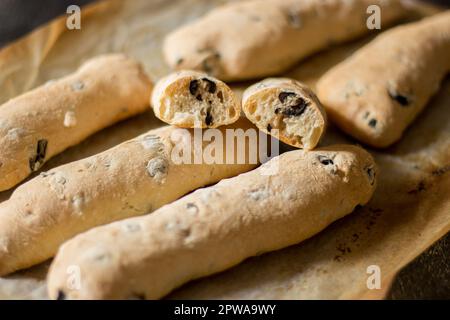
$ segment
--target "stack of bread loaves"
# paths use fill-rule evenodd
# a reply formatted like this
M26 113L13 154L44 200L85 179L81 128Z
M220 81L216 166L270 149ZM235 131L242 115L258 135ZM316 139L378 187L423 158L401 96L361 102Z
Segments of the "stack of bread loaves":
M88 62L72 75L45 85L8 102L0 108L0 191L14 187L31 173L39 170L47 160L102 128L147 109L150 100L155 116L169 125L148 132L102 153L43 172L17 188L10 199L0 204L0 276L40 263L56 255L48 273L48 293L53 299L159 299L188 281L229 269L250 257L302 242L369 201L376 187L377 168L371 155L361 147L350 145L317 146L326 131L327 116L346 132L371 146L384 147L399 139L402 132L424 106L450 68L448 57L450 50L450 15L446 13L384 32L365 47L324 75L318 86L318 96L304 84L289 78L267 78L248 86L240 100L224 81L251 79L277 75L298 61L334 43L348 40L369 32L363 17L369 5L378 5L383 11L381 24L388 24L401 17L405 11L399 0L284 0L249 0L227 4L212 11L204 17L167 35L163 49L167 62L176 71L153 84L137 62L122 55L101 56ZM254 151L259 152L260 139L244 145L245 161L238 161L233 149L233 161L184 163L178 161L180 150L195 158L195 132L213 130L225 138L201 143L215 147L215 155L228 159L229 146L238 136L229 137L225 132L256 129L294 148L260 165L250 160ZM177 139L180 132L187 133L187 139ZM74 281L72 270L82 275ZM415 39L410 42L398 39Z

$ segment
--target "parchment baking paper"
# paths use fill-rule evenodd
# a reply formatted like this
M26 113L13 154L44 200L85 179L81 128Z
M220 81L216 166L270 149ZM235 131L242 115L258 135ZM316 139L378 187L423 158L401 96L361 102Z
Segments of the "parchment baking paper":
M383 298L395 274L406 264L450 230L450 80L446 80L438 94L405 135L401 142L386 150L378 151L370 149L380 167L379 186L371 202L334 224L318 235L298 245L250 259L235 268L214 276L189 283L171 294L168 298L293 299L310 299ZM109 52L124 52L141 61L154 81L169 72L161 57L161 42L167 32L199 16L225 1L212 0L113 0L94 4L83 9L81 30L68 30L65 25L65 17L55 20L0 51L0 103L36 86L74 71L85 60L99 54ZM102 131L81 144L66 151L46 164L44 170L97 153L162 124L149 112ZM0 299L46 299L45 278L49 262L0 279ZM303 62L287 74L312 86L324 71L342 60L370 39L368 38L330 49ZM367 268L374 265L380 268L381 288L370 290L367 285L368 276ZM338 142L356 143L333 127L330 127L322 145ZM416 19L421 16L436 13L438 9L413 3L409 19ZM241 92L249 82L235 85L236 92ZM9 198L10 192L0 193L0 202Z

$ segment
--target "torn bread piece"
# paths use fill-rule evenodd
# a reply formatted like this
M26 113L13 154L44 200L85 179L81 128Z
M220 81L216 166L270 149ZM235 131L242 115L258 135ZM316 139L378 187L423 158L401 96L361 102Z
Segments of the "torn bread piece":
M315 94L305 85L295 80L286 78L268 78L250 87L244 92L242 105L244 112L248 119L252 122L262 131L272 135L284 142L295 147L302 148L309 150L315 147L324 133L326 128L326 114Z
M155 87L153 92L151 101L155 115L164 122L181 127L188 128L216 128L220 126L230 124L238 120L240 116L240 105L232 90L223 82L206 74L198 72L185 70L171 74L160 80Z
M310 151L300 150L291 151L274 158L257 169L220 182L214 186L198 190L148 215L121 221L93 229L70 240L61 246L48 274L48 284L49 296L54 299L125 299L130 298L159 299L186 282L231 268L247 258L270 251L277 250L300 242L318 233L334 221L353 211L356 206L367 204L376 188L376 166L370 154L360 147L348 145L335 145ZM82 276L79 288L72 288L67 269L76 265ZM263 174L276 168L272 175Z

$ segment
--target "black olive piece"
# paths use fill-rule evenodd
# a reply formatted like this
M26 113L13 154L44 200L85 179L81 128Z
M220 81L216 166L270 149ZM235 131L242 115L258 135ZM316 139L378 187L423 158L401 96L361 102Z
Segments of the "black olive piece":
M289 97L295 96L297 95L293 92L281 92L278 97L281 103L285 103L286 99Z
M42 140L38 140L36 151L36 155L33 157L29 159L29 164L31 171L35 171L39 169L45 159L48 142L46 139L40 139Z
M198 90L199 86L199 81L197 80L192 80L189 85L189 90L191 94L195 96Z
M64 300L66 299L66 295L64 291L62 290L58 290L57 298L55 299L60 300Z
M199 101L203 101L201 93L200 95L199 93L196 97L197 100Z
M446 165L446 166L438 168L438 169L432 171L432 175L436 176L440 176L444 174L449 171L450 171L450 165Z
M187 209L196 208L198 209L198 207L193 203L187 203L186 206Z
M210 73L214 70L213 69L210 65L208 61L208 60L205 59L202 63L202 67L203 71L204 71L209 74Z
M202 81L206 82L206 88L208 92L213 94L214 93L216 92L217 87L216 83L206 78L203 78Z
M280 108L276 108L275 110L275 114L279 114L280 110Z
M41 159L45 158L47 146L48 145L48 141L46 139L42 139L38 141L37 146L37 154Z
M219 99L222 104L224 100L224 99L222 90L221 92L220 90L217 94L217 96Z
M371 183L371 185L373 185L375 181L375 172L372 167L368 167L367 169L366 167L366 171L368 176Z
M318 158L319 162L324 165L332 165L334 164L333 160L325 156L321 155L319 155Z
M283 113L284 115L289 117L294 116L300 116L305 110L309 103L304 100L303 98L299 97L297 100L296 105L288 107L288 108L283 111Z
M215 61L219 60L221 57L220 53L217 53L217 52L212 55L204 59L201 64L202 64L202 68L206 73L210 73L213 71L214 71L213 65ZM206 51L205 49L204 51Z
M213 121L213 118L210 112L210 110L207 110L205 120L206 125L208 126L212 125Z
M394 92L392 90L388 90L389 96L398 103L402 106L408 106L410 103L409 98L405 96Z
M271 124L268 124L267 126L267 130L269 133L272 129L272 128Z
M370 127L375 128L377 124L377 120L375 119L371 119L368 124L369 124Z
M296 14L292 12L288 12L286 15L288 22L291 26L295 28L299 28L301 25L301 21L299 15Z

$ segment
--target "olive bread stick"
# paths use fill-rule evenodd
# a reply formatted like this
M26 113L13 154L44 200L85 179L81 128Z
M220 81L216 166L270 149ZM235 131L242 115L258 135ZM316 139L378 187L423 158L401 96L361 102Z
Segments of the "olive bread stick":
M400 26L383 33L352 56L326 73L318 83L318 95L331 119L339 125L346 132L363 142L376 147L386 147L399 140L404 131L424 108L431 97L439 88L441 82L450 69L450 10L417 22Z
M171 74L163 78L157 83L153 92L151 101L154 112L157 117L166 123L186 128L216 128L223 125L230 124L238 120L240 115L240 104L232 91L225 83L206 74L193 71L189 71L185 70Z
M195 189L252 169L257 166L248 155L243 161L225 161L208 164L204 161L187 160L184 153L192 157L198 148L185 148L193 143L195 136L186 129L178 129L174 127L163 127L144 134L97 155L61 166L44 173L17 188L9 199L0 206L0 275L4 275L33 265L46 260L55 254L60 244L77 234L93 227L117 220L148 213L170 202ZM249 123L241 120L238 127L223 127L226 128L249 128ZM248 142L242 152L250 151ZM183 131L189 135L178 135L179 130ZM184 158L175 158L181 152ZM204 149L211 144L205 142ZM230 140L224 140L225 147Z
M148 99L152 89L152 83L143 71L140 64L135 61L120 54L111 54L97 57L87 62L75 73L59 80L53 81L15 98L0 106L0 191L13 187L42 166L49 158L78 143L93 133L114 123L144 111L149 105Z
M282 0L252 0L248 1L238 1L218 7L199 19L170 33L166 38L163 47L165 59L173 69L192 69L204 71L224 81L249 79L275 75L284 71L300 60L333 44L349 40L370 32L366 22L370 15L366 13L369 6L376 5L380 7L382 28L403 15L404 9L399 0Z
M277 138L286 143L293 146L310 150L314 148L318 143L325 131L326 123L326 115L316 95L306 86L299 82L292 79L284 78L270 78L257 83L245 90L243 96L242 107L246 117L258 127L261 131L271 134L275 129Z
M271 160L258 169L220 182L214 186L199 190L159 209L151 215L129 219L93 229L70 240L61 246L51 266L48 277L48 290L51 298L68 299L112 299L135 298L157 299L162 297L175 288L191 280L228 269L249 257L295 244L308 238L319 232L334 221L353 211L356 206L367 204L376 186L376 166L372 157L363 148L347 145L336 145L311 151L297 150L285 153ZM79 286L72 288L67 269L75 265L79 273ZM279 172L274 175L262 175L267 166L279 166Z

